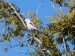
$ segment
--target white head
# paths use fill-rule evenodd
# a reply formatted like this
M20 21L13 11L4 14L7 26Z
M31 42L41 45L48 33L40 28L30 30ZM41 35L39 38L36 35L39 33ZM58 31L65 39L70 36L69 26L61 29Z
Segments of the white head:
M30 19L25 19L26 24L27 23L30 23L31 22Z

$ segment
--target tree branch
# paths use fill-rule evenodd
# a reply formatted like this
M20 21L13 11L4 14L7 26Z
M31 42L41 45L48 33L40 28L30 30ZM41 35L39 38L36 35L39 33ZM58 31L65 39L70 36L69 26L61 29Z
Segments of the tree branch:
M7 0L7 1L16 14L19 18L23 24L26 29L26 27L25 22L23 20L17 12L13 5Z

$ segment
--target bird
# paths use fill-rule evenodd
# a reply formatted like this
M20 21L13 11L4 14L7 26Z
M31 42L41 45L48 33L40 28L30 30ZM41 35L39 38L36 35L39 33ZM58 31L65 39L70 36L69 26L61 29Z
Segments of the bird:
M26 26L29 31L35 30L39 33L41 33L48 37L51 37L49 35L44 33L37 28L33 23L33 21L32 23L30 19L25 19Z
M38 30L39 31L35 26L33 23L33 21L32 23L30 19L25 19L25 22L28 30Z
M33 23L33 21L32 23L30 19L25 19L26 26L29 31L30 31L34 30L39 31L35 26ZM32 38L36 40L39 44L39 47L41 43L42 45L42 43L38 38L31 36L29 37Z

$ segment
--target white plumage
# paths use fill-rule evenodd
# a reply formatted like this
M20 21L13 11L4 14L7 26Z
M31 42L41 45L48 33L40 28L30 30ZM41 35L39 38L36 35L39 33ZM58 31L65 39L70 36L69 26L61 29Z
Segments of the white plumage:
M30 20L31 19L25 19L25 20L27 27L28 30L38 30Z
M45 35L48 37L49 37L48 34L43 33L42 31L38 30L30 20L31 19L25 19L25 21L27 28L30 32L32 30L36 30L36 31Z

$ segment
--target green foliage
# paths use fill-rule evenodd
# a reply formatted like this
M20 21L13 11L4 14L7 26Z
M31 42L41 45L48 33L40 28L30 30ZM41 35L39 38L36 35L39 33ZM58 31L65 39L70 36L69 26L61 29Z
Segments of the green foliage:
M64 54L63 52L65 51L66 56L67 55L66 51L67 53L68 51L69 56L74 56L74 52L69 52L70 51L69 46L67 43L67 41L71 42L73 46L74 45L75 47L75 41L74 43L75 39L75 5L71 5L70 7L70 4L68 4L74 1L70 0L67 1L70 2L68 3L66 3L66 0L53 0L54 3L55 1L55 3L60 5L61 7L63 3L64 5L64 6L68 8L68 13L66 14L63 13L63 11L59 14L61 15L55 15L47 17L51 19L49 20L52 20L52 23L50 23L47 25L46 26L48 27L45 27L41 26L41 22L38 18L36 14L31 12L29 14L31 15L29 15L31 18L35 26L37 26L39 29L40 30L44 33L48 35L48 36L45 35L41 33L39 33L35 31L30 32L27 34L30 34L34 37L39 39L42 43L40 46L41 47L38 47L37 51L36 51L31 55L37 56L41 56L45 55L47 56L48 52L47 54L47 50L49 50L49 55L56 56L62 56ZM18 16L17 16L15 12L7 2L0 2L0 23L4 22L2 23L4 23L4 28L3 26L4 31L5 31L2 35L3 40L8 41L10 41L10 39L16 37L16 39L22 40L20 39L24 38L25 32L27 33L27 29L23 26L22 22L20 21ZM36 45L34 44L38 44L36 43L38 42L33 39L29 39L28 42L32 44L29 45L34 46ZM58 44L63 44L63 46L65 42L64 50L62 50L61 52L60 48L57 48L57 44L60 45ZM21 16L20 11L13 3L13 5L17 12L17 14L18 12ZM21 46L24 46L24 43L19 41ZM45 52L41 50L45 48L46 50L45 49L46 53L44 55L43 52ZM9 49L7 47L6 46L5 50ZM55 33L57 36L54 37ZM64 36L68 36L67 38ZM63 38L65 39L63 42ZM23 18L22 18L23 20L25 19ZM27 36L30 37L30 35ZM67 50L65 48L66 46ZM2 39L1 41L3 42Z
M6 2L0 2L0 15L1 15L1 19L0 20L1 22L4 22L6 25L3 27L6 28L6 29L9 28L8 30L10 30L10 32L3 34L3 36L5 40L10 40L11 37L19 36L19 37L23 37L25 33L24 33L24 30L25 28L24 28L23 24L21 22L18 18L13 9L10 7L9 3L6 3ZM5 30L6 32L7 30ZM8 36L9 34L10 36ZM17 11L19 11L17 10ZM7 25L7 24L9 24ZM16 26L14 27L14 26ZM11 29L11 30L10 29Z

